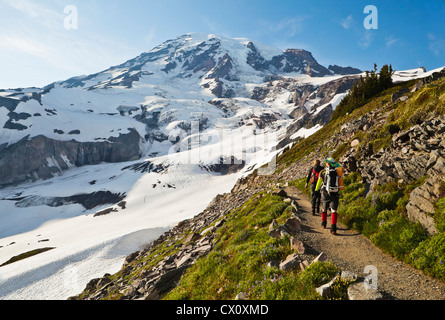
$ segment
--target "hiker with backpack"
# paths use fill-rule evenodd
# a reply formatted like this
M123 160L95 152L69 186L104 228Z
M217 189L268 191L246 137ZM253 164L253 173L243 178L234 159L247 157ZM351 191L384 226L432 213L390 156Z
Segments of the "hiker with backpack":
M322 211L321 216L322 221L321 224L324 229L327 225L327 212L330 207L331 213L331 225L330 229L331 233L335 235L337 232L337 220L338 216L337 211L339 203L339 193L344 188L343 183L343 169L340 164L336 162L332 157L325 160L325 169L322 170L319 175L319 179L316 186L316 190L321 190Z
M316 191L316 185L319 179L319 174L323 169L323 168L320 164L320 160L316 159L314 163L313 167L309 170L305 187L306 188L307 188L310 181L311 185L311 198L312 210L312 214L315 215L315 211L317 211L317 213L320 213L320 207L321 195L320 191Z

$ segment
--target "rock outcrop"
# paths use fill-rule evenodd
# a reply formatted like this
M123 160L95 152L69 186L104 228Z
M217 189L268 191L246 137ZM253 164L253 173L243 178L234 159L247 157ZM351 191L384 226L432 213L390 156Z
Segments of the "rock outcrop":
M409 130L397 133L393 136L393 140L389 148L380 151L358 165L363 178L370 183L382 184L396 181L403 183L407 183L427 177L426 182L412 192L406 209L410 220L421 223L430 234L434 234L436 230L434 221L435 203L439 197L439 187L445 176L445 117L441 116L414 126Z
M53 140L42 135L29 139L27 137L16 143L0 150L0 175L2 179L0 182L0 188L29 181L44 180L49 179L67 169L74 166L92 165L104 162L113 163L140 159L141 154L139 145L140 137L136 130L130 129L128 134L122 134L118 137L110 137L107 141L89 142L79 142L75 140L65 141Z

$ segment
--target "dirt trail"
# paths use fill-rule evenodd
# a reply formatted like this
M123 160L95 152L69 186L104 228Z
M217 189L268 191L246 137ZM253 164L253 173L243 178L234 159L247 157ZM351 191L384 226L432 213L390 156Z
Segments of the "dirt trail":
M302 231L303 241L306 247L326 254L328 259L336 264L343 270L349 270L360 276L364 276L364 267L371 265L377 268L378 289L384 294L385 299L410 300L445 300L445 284L428 276L406 264L396 260L383 252L362 235L339 224L337 228L337 235L332 235L329 230L330 224L330 218L326 229L321 228L321 218L319 214L313 216L310 201L307 196L303 195L297 188L289 187L284 189L290 197L297 201L302 212L301 217L303 226Z

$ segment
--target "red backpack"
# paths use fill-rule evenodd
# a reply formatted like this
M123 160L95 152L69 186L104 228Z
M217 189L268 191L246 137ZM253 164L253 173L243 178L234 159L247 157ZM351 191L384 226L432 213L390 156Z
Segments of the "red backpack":
M321 170L317 172L314 167L312 170L312 177L311 182L312 184L317 183L317 182L319 178L319 174Z

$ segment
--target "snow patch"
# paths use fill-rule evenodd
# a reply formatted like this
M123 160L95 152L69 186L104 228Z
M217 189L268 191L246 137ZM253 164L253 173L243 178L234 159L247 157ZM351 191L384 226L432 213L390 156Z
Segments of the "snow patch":
M309 129L305 128L302 128L291 136L290 139L295 139L300 138L298 137L304 138L308 137L314 134L324 126L322 126L318 124Z

